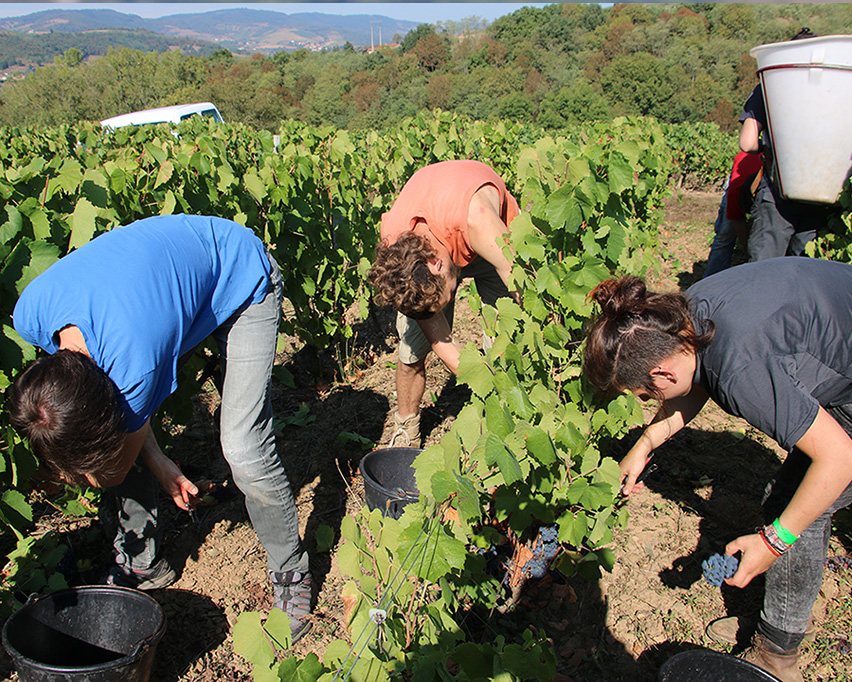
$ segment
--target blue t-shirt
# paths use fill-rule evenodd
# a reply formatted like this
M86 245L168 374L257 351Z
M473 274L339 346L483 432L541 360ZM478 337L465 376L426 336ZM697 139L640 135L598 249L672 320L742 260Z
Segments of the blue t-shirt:
M177 215L148 218L105 233L56 262L27 286L15 306L14 327L25 340L51 353L58 351L58 331L72 324L80 329L92 360L107 373L116 386L129 434L142 427L165 398L177 388L177 358L194 348L241 307L262 301L268 290L271 264L261 241L249 229L228 220L202 216Z

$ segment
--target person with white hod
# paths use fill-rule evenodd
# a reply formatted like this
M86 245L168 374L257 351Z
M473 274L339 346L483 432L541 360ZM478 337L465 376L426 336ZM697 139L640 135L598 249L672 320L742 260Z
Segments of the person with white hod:
M592 385L604 394L631 392L643 399L655 398L661 405L654 419L620 463L625 495L641 488L636 482L653 450L677 433L700 411L708 399L769 435L789 452L763 500L766 526L730 541L725 550L728 555L740 554L738 571L725 582L742 588L759 574L766 573L764 602L756 632L746 658L786 682L800 682L799 647L808 629L812 607L820 590L834 512L852 502L852 265L809 258L785 257L751 263L722 271L693 285L684 294L650 293L638 276L607 280L590 294L602 309L587 333L584 374Z
M8 392L6 404L13 426L26 437L46 473L59 480L110 489L117 507L117 531L113 542L115 559L107 582L145 590L165 587L176 579L175 571L161 555L157 504L159 483L180 509L191 509L199 490L159 448L149 424L163 400L176 389L180 359L212 334L218 344L223 372L221 394L221 446L236 485L244 494L250 519L266 552L274 606L288 613L294 642L310 628L312 588L307 553L301 543L293 494L275 444L269 391L283 298L280 268L251 230L228 220L206 216L172 215L144 219L102 234L59 260L31 282L21 294L14 311L14 327L24 339L49 353L25 369Z

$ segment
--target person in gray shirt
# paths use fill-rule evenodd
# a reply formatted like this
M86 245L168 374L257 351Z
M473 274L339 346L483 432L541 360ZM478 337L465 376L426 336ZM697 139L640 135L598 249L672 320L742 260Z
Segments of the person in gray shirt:
M726 554L741 553L739 569L726 583L741 588L766 571L764 603L753 645L746 657L785 682L804 680L798 668L798 654L822 580L833 513L852 502L852 266L813 258L774 258L723 271L692 286L684 295L650 293L639 277L606 280L591 293L602 311L588 330L584 372L590 383L604 394L631 392L643 399L655 398L662 404L654 419L620 464L625 495L643 487L636 483L654 449L673 436L696 416L709 398L729 413L743 418L791 452L776 475L763 507L767 525L757 533L739 537L727 545Z

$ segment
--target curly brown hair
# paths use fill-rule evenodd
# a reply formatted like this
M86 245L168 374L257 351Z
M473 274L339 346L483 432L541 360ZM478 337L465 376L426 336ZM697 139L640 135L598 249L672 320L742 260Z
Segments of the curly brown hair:
M650 374L653 367L676 352L688 350L698 353L710 344L714 333L713 325L707 320L705 332L697 335L690 320L688 302L682 294L648 292L644 280L637 277L605 280L588 295L600 305L601 313L590 325L587 335L584 362L584 373L590 384L605 395L641 388L661 399Z
M438 255L427 238L412 232L407 232L400 236L393 245L384 240L378 245L374 263L368 274L368 280L376 291L375 300L377 304L391 306L398 311L415 319L421 319L429 317L437 311L442 293L443 280L429 270L428 262Z

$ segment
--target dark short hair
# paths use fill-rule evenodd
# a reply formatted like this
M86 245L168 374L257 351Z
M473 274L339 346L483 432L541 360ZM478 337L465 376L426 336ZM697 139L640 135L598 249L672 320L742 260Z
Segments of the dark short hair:
M115 386L107 374L83 353L67 350L60 350L34 362L20 376L8 392L6 404L12 426L27 439L32 450L49 473L78 483L86 474L111 473L119 462L125 437L123 416L117 401Z
M814 33L807 27L802 27L790 40L799 40L813 38L818 37L818 35Z

